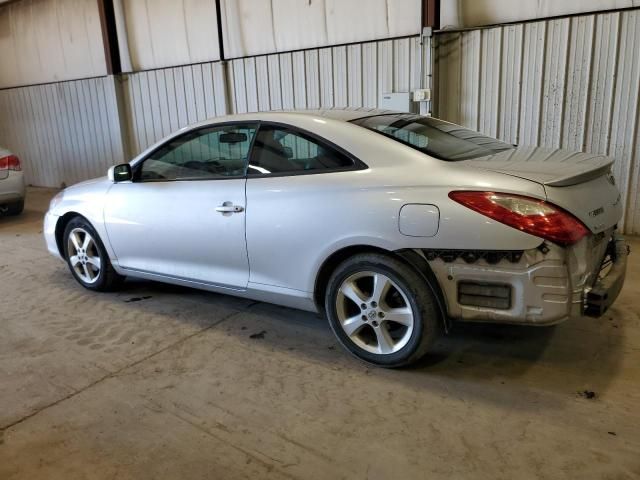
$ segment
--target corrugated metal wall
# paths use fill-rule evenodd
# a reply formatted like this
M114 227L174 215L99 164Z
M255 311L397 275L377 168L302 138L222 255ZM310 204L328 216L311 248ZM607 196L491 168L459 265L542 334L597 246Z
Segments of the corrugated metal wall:
M221 11L225 58L235 58L352 43L394 38L419 34L421 30L421 0L327 0L221 0Z
M28 87L0 90L0 143L22 157L27 182L34 185L59 187L62 183L68 185L94 177L104 175L108 167L124 159L115 85L113 76Z
M98 4L97 0L25 0L0 6L0 88L70 80L106 75L107 71L100 27Z
M317 49L234 60L229 64L234 112L259 111L277 109L309 109L325 107L377 107L381 93L406 92L419 87L420 46L418 37L398 39Z
M208 118L225 114L225 81L229 82L229 113L237 113L285 109L298 109L340 106L377 107L381 93L408 91L418 88L420 72L419 63L420 47L418 37L415 37L238 59L228 63L226 75L220 62L164 69L127 75L125 93L131 154L136 154L178 128Z
M625 232L640 234L640 205L639 186L640 164L640 52L640 10L583 16L436 35L436 114L441 117L514 143L565 148L612 155L616 160L614 171L619 187L623 193L625 209Z
M414 37L238 59L228 63L226 71L221 62L215 62L147 71L123 75L45 85L0 90L0 110L9 114L0 115L0 141L23 158L28 183L40 186L59 186L102 175L108 166L130 158L178 128L209 118L230 113L283 109L346 106L376 107L381 94L396 91L409 91L418 87L420 72L420 47L418 37ZM122 93L122 110L118 116L116 89ZM227 90L231 93L227 103L225 96Z
M139 153L158 140L180 128L209 118L226 114L224 69L220 63L206 63L195 65L163 69L132 74L121 77L123 92L127 133L130 150L129 155L133 156Z

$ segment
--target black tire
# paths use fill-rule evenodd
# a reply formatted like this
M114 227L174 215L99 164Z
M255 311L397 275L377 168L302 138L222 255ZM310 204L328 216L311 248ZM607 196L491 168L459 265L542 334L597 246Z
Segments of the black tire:
M111 263L107 252L98 234L88 221L82 217L78 216L70 220L66 226L63 236L63 243L66 261L71 272L75 279L84 287L90 290L97 291L111 291L115 290L121 286L125 278L116 272ZM79 229L88 232L94 241L91 247L91 251L86 254L93 257L98 256L100 259L100 269L95 278L90 282L85 281L72 264L70 257L69 246L71 233Z
M22 213L24 209L24 203L25 205L24 199L15 202L7 205L7 208L6 215L11 216L16 216Z
M341 263L333 273L328 283L325 300L325 308L331 328L342 345L351 353L358 358L376 366L391 368L406 366L419 360L429 349L440 333L442 324L441 316L434 296L429 286L421 275L402 261L389 255L370 253L356 255ZM412 332L406 327L396 325L402 329L407 328L397 336L404 338L407 343L398 342L398 350L390 353L372 353L364 348L377 348L373 344L360 346L345 332L338 314L338 301L344 302L344 295L339 299L340 289L345 281L363 274L363 281L367 281L366 272L385 275L394 285L389 292L412 309ZM363 318L369 323L358 328L358 336L368 334L367 328L371 329L372 338L376 338L378 329L381 325L372 320L375 316L368 316L372 310L364 301L360 307ZM356 318L359 314L354 302L347 301L353 311L345 316ZM393 335L390 329L396 326L391 322L386 330Z

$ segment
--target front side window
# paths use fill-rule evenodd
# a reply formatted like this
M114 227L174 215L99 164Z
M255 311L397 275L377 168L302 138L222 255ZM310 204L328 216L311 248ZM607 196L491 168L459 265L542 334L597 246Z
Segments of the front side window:
M412 114L384 114L367 117L352 121L353 123L382 134L399 142L405 144L436 158L447 161L459 161L491 155L514 148L514 146L457 125L434 118Z
M238 177L244 176L248 156L252 140L258 125L246 125L229 125L209 127L189 132L170 141L151 154L142 164L136 173L136 181L193 180Z
M268 125L262 125L256 138L248 170L249 175L289 174L304 173L319 173L323 171L330 171L351 168L355 166L354 161L344 154L329 146L324 144L301 132L278 126Z

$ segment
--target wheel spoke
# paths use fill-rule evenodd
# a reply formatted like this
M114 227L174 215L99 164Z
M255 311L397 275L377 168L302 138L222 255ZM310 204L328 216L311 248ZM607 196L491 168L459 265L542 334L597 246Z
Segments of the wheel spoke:
M82 267L83 269L83 273L86 278L88 281L92 280L92 278L90 274L86 264L85 263Z
M75 255L69 258L71 265L75 267L77 265L80 263L79 257Z
M356 315L345 320L342 324L343 329L348 336L351 337L359 332L359 331L367 322L363 321L360 315Z
M70 235L70 239L76 251L77 251L81 248L80 246L80 242L76 232L74 232Z
M92 242L92 240L91 236L87 233L85 233L84 240L82 246L82 247L86 253L87 252L89 247Z
M346 282L341 286L340 290L343 295L353 301L356 305L360 306L361 304L366 302L367 298L366 296L354 282L350 281L351 282Z
M373 276L374 281L372 297L372 300L376 302L380 305L384 305L384 300L391 286L390 280L384 275L378 273Z
M87 263L92 265L99 271L101 267L101 262L100 257L95 256L93 257L88 257L87 259Z
M384 354L393 352L394 346L394 342L389 333L384 323L381 323L378 328L374 328L378 344L378 353Z
M385 311L385 316L383 320L393 322L407 326L411 326L413 323L413 315L411 309L408 307L403 307L399 308L395 308L391 309Z

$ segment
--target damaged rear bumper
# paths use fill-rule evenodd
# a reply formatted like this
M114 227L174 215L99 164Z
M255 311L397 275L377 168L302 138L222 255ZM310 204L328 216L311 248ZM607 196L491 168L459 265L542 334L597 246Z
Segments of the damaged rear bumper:
M604 269L609 267L608 262L610 262L610 268L605 275L601 276L597 279L592 287L585 289L585 294L584 313L589 316L599 317L604 314L617 298L622 288L626 276L627 260L630 250L623 237L619 235L615 235L609 244L607 256L601 267L601 273Z
M586 238L574 246L568 248L546 243L535 249L519 252L515 255L500 254L497 260L486 255L469 255L464 252L452 255L422 251L440 285L449 318L465 321L488 322L535 325L551 325L586 314L599 316L616 300L624 282L628 249L623 237L610 232ZM603 268L609 269L605 277Z

